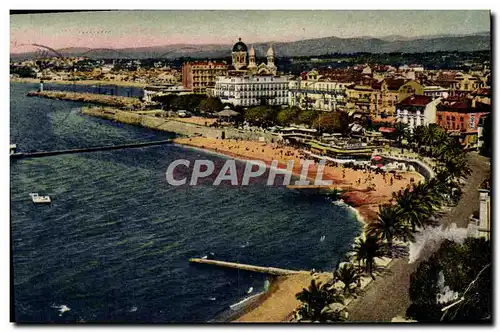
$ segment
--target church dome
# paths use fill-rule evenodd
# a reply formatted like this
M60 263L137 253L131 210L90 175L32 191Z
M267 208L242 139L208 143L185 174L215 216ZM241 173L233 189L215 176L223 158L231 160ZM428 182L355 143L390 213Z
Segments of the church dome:
M241 38L239 38L239 41L235 44L234 45L232 49L232 52L247 52L247 48L246 44L244 44L241 40Z

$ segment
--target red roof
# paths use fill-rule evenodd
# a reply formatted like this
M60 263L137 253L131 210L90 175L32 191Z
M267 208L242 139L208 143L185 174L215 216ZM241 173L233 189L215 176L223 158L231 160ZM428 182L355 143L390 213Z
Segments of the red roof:
M432 101L432 97L428 96L420 95L414 95L408 97L399 103L400 106L425 106Z
M395 128L389 127L380 127L379 130L379 132L387 133L391 133L395 131Z
M389 90L399 90L400 87L405 84L405 79L386 79L387 87Z

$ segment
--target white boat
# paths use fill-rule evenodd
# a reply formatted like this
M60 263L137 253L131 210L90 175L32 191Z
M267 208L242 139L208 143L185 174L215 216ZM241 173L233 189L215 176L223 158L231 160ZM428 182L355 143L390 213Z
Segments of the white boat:
M247 294L249 294L253 292L253 287L250 287L247 292Z
M33 203L37 204L50 203L51 203L51 199L50 196L39 196L39 194L37 193L30 193L29 195L31 196Z

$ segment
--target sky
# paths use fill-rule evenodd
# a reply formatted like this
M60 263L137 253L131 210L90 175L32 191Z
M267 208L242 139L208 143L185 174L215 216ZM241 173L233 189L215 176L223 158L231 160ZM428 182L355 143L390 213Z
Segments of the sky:
M10 48L13 53L30 51L28 44L41 44L56 49L69 47L113 48L156 46L174 44L230 44L236 42L240 36L245 43L291 41L334 36L344 38L365 36L378 37L397 35L409 37L443 34L466 34L490 30L490 12L484 10L408 11L343 11L339 10L253 11L197 11L193 10L177 11L131 11L54 13L10 15Z

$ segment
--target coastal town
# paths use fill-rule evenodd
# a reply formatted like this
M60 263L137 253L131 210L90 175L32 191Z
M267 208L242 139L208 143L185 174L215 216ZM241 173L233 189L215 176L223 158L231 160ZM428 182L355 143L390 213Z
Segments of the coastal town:
M492 73L489 50L464 52L390 53L379 55L340 53L302 57L284 56L277 45L254 45L236 36L223 56L213 57L171 56L184 50L175 49L155 58L137 58L103 49L68 55L37 45L41 53L10 59L10 84L31 84L26 97L81 103L78 116L100 119L110 126L118 123L175 135L168 144L205 151L242 161L261 162L271 170L280 169L282 174L301 176L304 161L313 160L306 173L310 184L300 185L287 184L287 189L305 196L320 196L354 213L361 226L360 234L332 271L313 268L292 269L278 261L272 266L261 266L226 260L222 257L190 257L189 264L249 271L269 275L270 284L265 291L245 297L223 321L244 322L330 323L343 322L460 322L490 323L492 319L492 261L491 242ZM44 156L45 151L26 151L21 144L11 145L11 161ZM312 185L320 172L329 185ZM119 93L120 88L135 88L140 94ZM80 153L69 149L57 153Z

